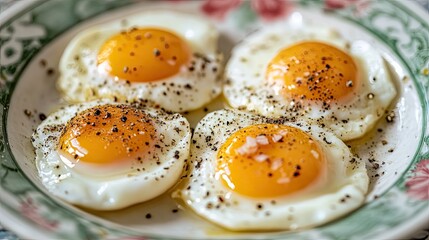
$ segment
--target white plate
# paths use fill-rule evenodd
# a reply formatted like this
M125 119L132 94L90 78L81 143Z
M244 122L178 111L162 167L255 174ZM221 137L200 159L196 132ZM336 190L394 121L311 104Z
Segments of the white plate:
M333 11L325 11L323 0L300 0L288 2L290 9L278 17L278 21L311 22L334 27L348 40L363 39L376 46L388 62L400 94L391 108L397 114L395 123L387 125L383 118L376 128L386 129L382 133L374 131L362 139L348 143L365 159L374 154L381 167L371 172L372 182L366 205L340 220L314 229L296 232L252 233L231 233L205 221L184 209L174 214L170 211L178 205L166 195L146 203L115 212L85 212L49 195L40 182L33 162L34 154L30 140L32 130L40 123L39 114L52 112L60 104L59 95L55 87L58 61L68 41L78 32L92 25L154 8L165 8L194 13L213 20L222 33L220 46L226 57L234 44L252 31L270 23L267 19L273 16L273 12L256 6L249 1L245 1L233 8L218 7L216 13L225 13L224 19L216 19L200 8L208 1L141 1L64 0L60 1L24 1L0 16L0 103L3 107L1 112L0 161L0 222L24 238L41 239L52 238L59 239L114 239L135 236L154 239L229 238L308 239L399 238L407 235L429 223L429 138L427 126L429 90L429 16L421 10L408 2L406 6L398 1L368 1L366 5L352 5ZM150 212L154 217L149 220L141 217ZM382 139L388 139L388 145L379 144ZM210 105L208 110L213 110L220 105ZM167 207L161 208L159 203L164 201ZM369 147L371 142L375 142L377 147Z

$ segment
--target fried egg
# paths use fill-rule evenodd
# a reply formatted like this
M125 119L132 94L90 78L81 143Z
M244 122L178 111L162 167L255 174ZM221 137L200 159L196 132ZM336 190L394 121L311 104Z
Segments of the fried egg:
M220 94L222 82L220 77L222 56L217 51L218 32L214 26L206 20L195 16L177 12L163 11L153 11L141 13L101 25L91 27L75 36L65 49L59 64L60 76L57 83L58 88L67 101L76 103L105 98L121 101L135 102L143 100L170 111L181 112L197 109L209 102Z
M67 106L53 113L37 127L32 137L32 141L36 154L36 165L43 184L52 194L70 203L95 210L113 210L122 208L151 199L163 193L175 184L180 176L189 153L191 134L189 124L185 118L178 114L171 114L158 110L127 105L96 101L82 104Z
M286 117L293 121L298 119L314 123L333 132L342 140L349 140L361 137L374 126L377 120L384 115L386 110L396 95L396 90L387 70L383 58L374 47L364 41L348 42L332 29L308 25L300 29L293 29L283 24L265 28L251 35L240 44L235 47L225 70L225 79L224 94L227 100L232 107L252 112L269 117Z
M208 114L196 127L192 140L190 170L186 174L188 178L181 189L176 192L176 197L199 215L219 225L231 230L275 230L296 229L317 226L345 215L363 204L369 181L364 162L357 160L343 142L334 135L319 127L302 123L290 124L284 119L274 120L234 110L221 110Z

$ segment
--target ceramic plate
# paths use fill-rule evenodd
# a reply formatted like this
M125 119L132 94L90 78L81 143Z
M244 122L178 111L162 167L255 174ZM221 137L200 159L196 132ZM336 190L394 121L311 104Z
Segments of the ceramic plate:
M0 16L0 116L0 222L24 238L41 239L189 239L263 238L272 239L358 239L402 238L429 223L429 138L427 126L429 92L429 15L407 1L353 1L343 0L249 1L231 0L221 4L214 0L195 1L64 0L60 1L23 1ZM119 211L109 212L98 212L84 211L68 204L50 195L41 184L34 163L34 153L30 139L33 130L40 122L43 115L51 112L61 104L55 85L58 62L62 52L70 39L81 30L105 21L159 8L188 12L210 19L217 25L222 35L219 45L227 58L233 45L248 34L275 21L286 21L300 26L303 22L335 27L347 40L363 39L376 46L385 59L399 94L387 113L396 115L392 124L382 118L375 129L362 139L347 143L367 162L371 181L370 190L365 205L345 217L331 223L310 230L278 232L238 233L229 232L207 222L179 206L166 195L151 201ZM211 104L209 112L220 106ZM153 215L150 220L143 217L149 213ZM172 213L172 209L179 209L178 213Z

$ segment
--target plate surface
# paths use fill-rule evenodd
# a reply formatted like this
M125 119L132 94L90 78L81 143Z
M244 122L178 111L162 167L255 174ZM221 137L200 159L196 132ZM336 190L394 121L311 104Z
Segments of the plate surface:
M327 4L321 0L299 0L287 2L277 8L285 11L274 11L249 1L230 1L231 5L218 6L214 0L196 1L142 1L65 0L61 1L31 1L21 4L0 18L0 105L0 131L0 222L25 238L44 239L102 239L134 238L164 239L215 238L326 239L399 238L407 235L429 223L429 136L427 127L429 91L429 30L428 15L413 7L403 5L398 1L358 1L357 5L340 6L335 10L326 10ZM49 195L40 183L33 161L34 155L30 140L33 129L40 123L39 114L51 112L61 104L55 85L57 74L56 68L62 52L70 39L81 30L93 25L132 14L159 8L188 12L204 16L213 20L221 32L220 48L227 58L232 47L249 33L274 21L281 21L299 26L307 24L321 24L334 27L348 40L362 39L376 46L385 58L400 94L390 109L396 114L394 124L387 124L383 118L376 127L383 129L382 133L375 131L362 139L348 143L364 159L368 161L371 178L371 189L364 206L346 217L334 222L311 230L295 232L255 233L233 233L225 231L184 210L172 216L171 211L177 204L166 195L149 202L114 212L85 212ZM149 221L142 217L149 211L155 217ZM212 4L211 10L203 9L204 4ZM211 104L209 110L217 109L219 104ZM168 208L159 207L159 202L164 202ZM388 139L388 144L379 144L384 139ZM375 163L380 164L378 168L370 168ZM194 114L205 114L201 111Z

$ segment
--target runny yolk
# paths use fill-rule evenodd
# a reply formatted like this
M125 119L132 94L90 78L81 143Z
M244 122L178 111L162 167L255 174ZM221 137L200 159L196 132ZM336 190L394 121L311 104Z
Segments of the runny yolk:
M59 151L62 159L66 159L73 164L78 164L81 162L103 165L121 163L121 161L136 160L140 160L144 159L153 147L155 135L155 129L150 119L143 113L137 109L131 108L124 105L106 105L92 108L81 112L69 121L60 138Z
M260 124L243 128L231 135L221 147L217 155L216 178L221 180L225 186L237 193L252 197L268 198L269 197L278 197L288 195L304 189L317 181L326 167L326 161L322 149L318 143L313 140L308 134L299 129L290 126L270 124Z
M286 48L282 50L272 59L267 68L266 73L266 77L269 82L282 85L280 93L295 100L302 100L304 99L316 101L323 101L328 103L334 101L347 101L352 95L359 83L357 67L351 56L335 47L319 42L303 42Z
M151 82L167 78L174 75L180 71L181 67L189 61L190 57L190 50L186 42L174 33L165 30L154 28L134 28L130 30L115 35L106 41L99 51L97 58L97 63L100 70L120 79L132 82Z

